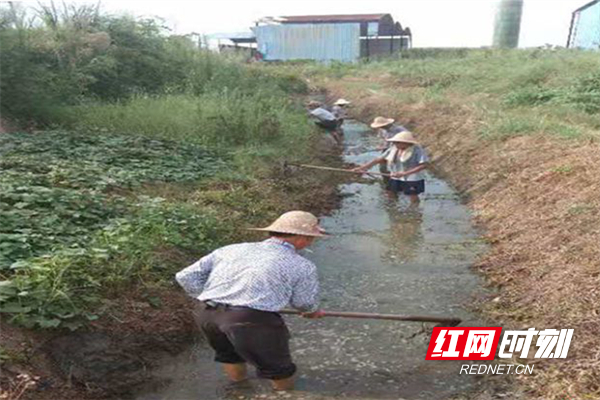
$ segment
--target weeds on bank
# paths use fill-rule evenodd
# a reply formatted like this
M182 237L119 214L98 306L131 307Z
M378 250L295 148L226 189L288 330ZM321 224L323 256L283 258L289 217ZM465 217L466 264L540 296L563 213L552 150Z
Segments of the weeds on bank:
M235 89L195 96L191 95L172 95L156 97L148 97L140 96L123 102L103 104L97 103L65 108L57 122L78 131L119 132L130 134L139 134L155 138L187 141L208 146L227 147L246 147L254 145L258 146L302 138L309 134L310 130L305 118L297 118L301 111L280 92L258 92L251 94L245 94Z
M218 235L218 219L209 212L202 212L184 203L168 203L156 198L139 197L135 192L143 182L196 182L216 174L218 170L227 170L224 157L196 145L154 140L138 136L112 135L93 136L58 131L35 134L4 134L0 139L0 170L0 218L3 222L0 228L0 312L14 314L14 320L28 326L53 327L60 325L74 327L82 322L78 317L95 318L89 307L105 293L135 279L168 277L172 271L172 264L153 253L155 249L175 249L180 255L199 254L212 248Z
M301 131L283 135L274 141L244 147L224 146L210 151L191 140L164 140L129 134L96 134L62 131L4 134L0 141L0 218L3 222L0 228L0 312L10 315L13 322L29 327L53 328L60 327L75 329L102 314L103 299L116 296L131 285L169 285L174 272L194 259L229 241L241 238L239 225L260 224L280 211L277 195L269 185L254 183L258 176L267 176L277 159L300 156L307 150L308 136L300 138Z
M404 80L426 89L428 96L438 100L448 95L470 96L477 105L486 104L488 109L497 111L481 113L488 127L481 132L488 138L497 138L534 133L552 134L567 138L577 138L592 130L597 129L597 119L588 117L600 111L600 80L597 70L600 65L600 57L594 53L571 51L491 51L474 51L468 55L452 59L438 59L397 61L398 66L392 70L400 79L400 85ZM564 118L566 114L569 119L567 124Z
M572 50L547 50L543 49L525 50L463 49L414 49L400 53L399 57L344 66L309 65L288 67L292 70L303 71L308 76L317 79L335 79L345 76L353 76L344 85L367 87L380 83L390 90L384 89L384 94L391 95L400 103L433 102L449 106L455 106L457 98L462 105L468 104L477 109L485 125L481 132L485 138L499 139L503 137L536 133L556 135L570 139L596 135L600 125L597 115L600 110L600 55L596 52Z
M95 5L68 5L57 8L40 4L35 10L13 3L0 6L0 41L2 74L0 108L4 117L31 130L36 128L55 129L51 132L5 134L0 139L0 311L24 326L75 328L101 314L103 300L137 284L160 285L171 281L174 270L236 236L238 226L271 217L279 205L255 188L269 185L260 181L279 159L301 157L309 152L311 129L302 108L292 96L307 93L308 85L293 72L249 66L198 47L194 37L171 35L158 20L106 15Z

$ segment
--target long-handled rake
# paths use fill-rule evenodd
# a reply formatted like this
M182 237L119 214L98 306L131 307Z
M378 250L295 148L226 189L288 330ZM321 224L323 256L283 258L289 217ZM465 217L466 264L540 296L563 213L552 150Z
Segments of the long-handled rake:
M452 327L460 324L463 321L459 318L447 317L421 316L417 315L407 315L387 314L371 313L343 312L323 311L323 317L335 317L361 319L374 319L400 321L423 322L433 322L438 323L438 326ZM285 309L280 311L281 314L296 315L302 314L303 312L295 310Z
M390 177L390 174L368 171L370 172L359 172L346 169L330 167L305 164L290 163L284 160L283 167L284 172L288 171L290 166L293 167L308 169L312 169L328 171L341 172L361 175L365 174L381 176Z

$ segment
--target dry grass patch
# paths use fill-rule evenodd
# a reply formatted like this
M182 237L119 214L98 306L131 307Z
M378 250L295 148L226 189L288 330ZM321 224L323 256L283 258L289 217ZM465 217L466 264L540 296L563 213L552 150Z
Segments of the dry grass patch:
M411 91L407 87L390 89L383 95L369 90L370 83L362 87L354 80L349 88L343 81L325 83L333 97L343 96L352 100L354 116L366 121L377 115L390 116L411 127L432 153L435 167L444 173L460 192L465 195L475 213L475 220L485 227L492 249L477 266L485 275L491 285L500 289L498 298L485 306L485 313L506 327L523 328L574 328L575 332L568 358L564 360L543 360L537 363L535 376L518 380L531 398L554 400L567 398L590 399L600 398L600 348L598 308L600 301L600 227L600 148L593 139L568 140L539 131L524 135L498 136L491 140L481 136L482 116L468 99L448 96L443 103L420 101L409 103L389 92L397 90ZM418 89L411 96L421 97Z

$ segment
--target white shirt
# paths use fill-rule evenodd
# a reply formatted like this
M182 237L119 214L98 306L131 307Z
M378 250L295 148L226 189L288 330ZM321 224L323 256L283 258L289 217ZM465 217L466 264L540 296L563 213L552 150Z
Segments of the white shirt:
M398 172L404 172L412 169L422 164L429 162L428 156L425 150L419 145L413 145L403 151L411 153L405 161L401 161L402 155L401 151L396 146L392 146L385 151L381 156L386 159L388 165L388 169L391 173ZM424 171L419 171L419 172L397 178L390 178L395 180L410 181L418 181L424 179Z
M201 301L211 300L215 302L235 306L243 306L259 310L277 312L289 305L302 311L316 311L318 304L319 286L316 267L313 263L297 253L295 247L291 244L275 238L271 238L261 242L235 244L218 249L176 274L176 280L189 295Z
M310 112L310 115L316 118L321 121L336 121L337 119L335 115L327 110L321 107L315 109Z

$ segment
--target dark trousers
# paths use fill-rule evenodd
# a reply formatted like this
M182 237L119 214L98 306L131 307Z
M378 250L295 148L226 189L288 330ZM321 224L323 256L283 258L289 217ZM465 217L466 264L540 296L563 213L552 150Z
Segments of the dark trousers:
M245 307L233 307L222 305L214 307L204 305L197 312L196 319L209 344L215 351L215 361L229 364L248 362L256 367L258 377L277 380L290 377L295 373L296 367L291 358L289 347L290 334L281 316L277 313L257 310Z

